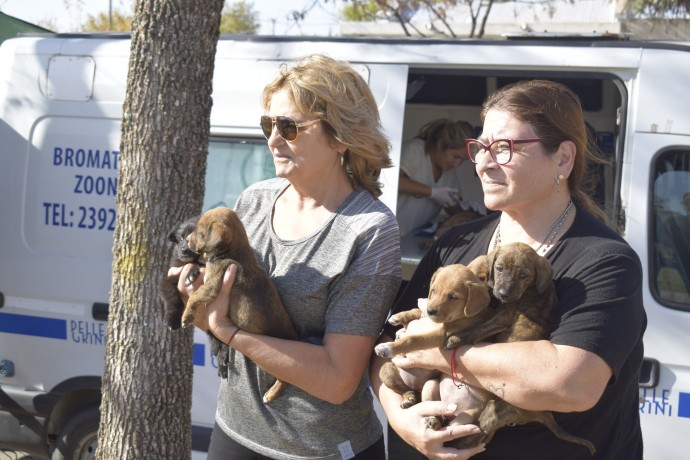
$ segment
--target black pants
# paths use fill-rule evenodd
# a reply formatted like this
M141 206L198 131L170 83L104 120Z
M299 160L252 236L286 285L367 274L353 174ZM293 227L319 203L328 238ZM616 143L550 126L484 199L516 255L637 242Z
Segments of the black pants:
M427 460L427 457L406 443L389 425L388 428L388 460Z
M256 453L239 444L225 434L216 423L212 432L208 453L207 460L271 460L271 458ZM353 457L354 460L385 460L385 447L383 435L376 443Z

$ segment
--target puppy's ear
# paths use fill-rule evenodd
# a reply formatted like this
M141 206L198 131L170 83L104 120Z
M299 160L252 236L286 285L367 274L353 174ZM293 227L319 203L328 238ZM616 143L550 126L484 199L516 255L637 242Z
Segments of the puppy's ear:
M470 262L467 266L481 281L486 283L489 278L489 269L488 260L487 256L483 255L484 256L479 256Z
M537 255L535 260L536 280L536 287L538 293L543 293L547 288L549 284L552 280L553 272L552 267L549 261L545 258Z
M437 269L432 276L429 286L428 298L432 297L431 296L431 291L434 285L435 280L438 274L443 267L441 267Z
M490 252L486 255L487 270L488 268L487 274L487 278L486 282L488 287L493 288L494 284L494 264L500 250L500 246L495 248Z
M464 310L466 317L471 317L477 314L490 304L490 298L489 291L484 284L473 281L467 281L465 284L468 294Z
M231 232L229 228L225 225L218 223L213 222L210 226L205 243L204 248L204 252L211 252L225 241L223 240L228 241L231 237Z

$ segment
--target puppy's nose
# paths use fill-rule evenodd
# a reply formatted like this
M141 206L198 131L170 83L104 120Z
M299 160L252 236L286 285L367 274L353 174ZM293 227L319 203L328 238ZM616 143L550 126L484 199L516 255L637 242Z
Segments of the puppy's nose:
M437 314L438 310L434 308L431 308L427 307L427 315L430 316L435 316Z

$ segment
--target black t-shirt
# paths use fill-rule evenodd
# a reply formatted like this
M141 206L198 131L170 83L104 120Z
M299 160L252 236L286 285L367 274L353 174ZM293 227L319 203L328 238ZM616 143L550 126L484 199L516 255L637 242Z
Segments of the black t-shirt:
M596 456L592 458L586 448L559 439L540 423L501 428L483 453L472 458L479 459L532 459L547 460L586 459L627 460L642 459L642 439L639 417L638 375L643 355L642 337L647 324L642 301L642 271L638 256L630 246L611 229L578 206L575 221L565 235L546 255L553 267L559 305L555 326L550 338L553 343L577 347L595 353L607 362L613 371L613 376L598 403L589 411L572 413L554 413L557 422L564 430L593 442L597 450ZM455 263L467 264L477 256L485 254L491 237L498 223L498 215L490 216L454 227L442 236L421 260L407 287L396 303L393 313L416 307L418 298L427 298L432 273L439 267Z

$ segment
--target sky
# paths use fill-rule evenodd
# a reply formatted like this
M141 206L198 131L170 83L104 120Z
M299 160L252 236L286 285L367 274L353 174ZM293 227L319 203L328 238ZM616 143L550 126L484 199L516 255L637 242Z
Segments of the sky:
M247 0L259 14L260 29L258 34L269 35L339 35L338 13L331 0L325 6L323 1L311 0ZM85 22L89 14L95 16L100 13L108 13L112 1L113 11L131 13L133 0L0 0L0 10L4 13L32 23L44 26L49 22L56 25L58 32L74 32L79 30L79 25ZM290 17L292 11L301 11L308 8L312 6L299 26ZM234 0L226 0L226 4L231 4Z

